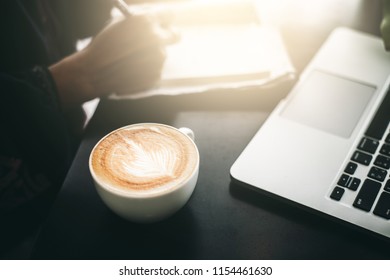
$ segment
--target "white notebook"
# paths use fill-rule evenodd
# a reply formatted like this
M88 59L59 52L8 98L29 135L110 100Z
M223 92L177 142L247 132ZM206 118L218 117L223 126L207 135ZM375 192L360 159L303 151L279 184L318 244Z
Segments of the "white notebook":
M172 24L181 36L180 42L167 47L167 57L162 73L161 81L153 88L147 91L137 93L131 92L127 95L120 96L113 94L111 98L137 98L164 93L169 95L191 93L224 88L228 89L251 86L262 86L276 80L281 77L292 78L294 70L278 30L274 27L265 25L261 23L252 1L228 1L212 5L208 3L171 5L169 9L175 14Z

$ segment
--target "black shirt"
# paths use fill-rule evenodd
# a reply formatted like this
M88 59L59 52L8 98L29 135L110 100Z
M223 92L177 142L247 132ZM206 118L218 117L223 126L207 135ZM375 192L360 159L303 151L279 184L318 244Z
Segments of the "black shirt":
M29 205L39 204L40 198L48 193L53 192L59 188L70 164L75 147L64 112L58 102L56 87L49 72L47 67L74 51L75 43L77 39L91 36L99 31L108 20L111 6L108 0L6 0L1 2L0 17L0 127L1 131L0 144L0 219L9 217L12 213L17 212ZM29 215L34 215L34 207L28 209Z

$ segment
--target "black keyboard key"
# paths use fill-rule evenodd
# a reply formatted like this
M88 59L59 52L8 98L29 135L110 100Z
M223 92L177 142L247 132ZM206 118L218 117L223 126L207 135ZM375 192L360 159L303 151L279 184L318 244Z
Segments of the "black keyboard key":
M351 178L351 177L345 174L343 174L340 178L337 184L340 186L345 187L347 187L349 185Z
M388 220L390 219L390 193L383 192L379 198L379 199L373 212L374 214L384 218Z
M365 134L366 135L370 137L378 140L382 139L390 120L389 110L390 106L390 89L388 89L388 91L376 113L367 130Z
M375 160L374 162L374 166L375 165L382 168L387 169L389 169L390 167L390 157L387 157L382 155L378 155Z
M385 139L385 142L390 144L390 133L388 134L387 135Z
M364 137L365 138L362 138L358 146L358 150L359 149L366 152L373 154L375 153L377 148L379 145L379 141Z
M386 183L384 187L384 190L390 192L390 178Z
M357 151L355 151L351 159L352 160L358 163L368 166L370 163L372 159L372 155L367 154L363 152Z
M333 199L339 201L342 197L345 191L345 189L339 187L335 187L330 196Z
M344 171L346 173L352 175L354 174L358 166L357 164L353 162L349 162Z
M366 179L363 184L353 204L353 206L360 209L368 212L371 208L381 187L381 184L372 180L368 179Z
M360 184L361 180L357 178L353 178L349 185L348 186L347 185L348 189L355 191L357 190Z
M380 150L380 153L387 156L390 156L390 145L386 144L383 144Z
M380 168L374 167L372 167L369 172L368 174L368 178L369 177L376 180L383 182L386 178L387 174L387 171Z

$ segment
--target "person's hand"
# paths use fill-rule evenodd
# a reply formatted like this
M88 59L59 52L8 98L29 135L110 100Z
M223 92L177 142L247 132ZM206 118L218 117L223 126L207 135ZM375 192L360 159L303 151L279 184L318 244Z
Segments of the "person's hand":
M177 40L176 35L158 22L149 17L143 16L132 16L111 24L98 34L85 49L68 57L49 68L57 85L62 105L66 106L83 102L113 92L120 94L144 89L152 86L160 77L162 68L165 58L165 46Z
M385 48L388 51L390 51L390 0L384 0L382 1L383 5L382 10L383 8L383 17L381 23L380 29L382 36Z

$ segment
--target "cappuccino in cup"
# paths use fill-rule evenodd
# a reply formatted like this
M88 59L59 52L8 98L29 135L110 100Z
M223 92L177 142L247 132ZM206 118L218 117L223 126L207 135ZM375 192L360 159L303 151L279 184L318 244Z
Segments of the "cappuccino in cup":
M127 126L116 130L110 133L98 142L91 153L89 164L90 169L95 185L100 196L107 206L117 214L129 220L143 222L150 222L160 220L169 216L182 207L190 197L196 184L199 167L199 155L198 150L193 140L193 132L188 129L177 129L166 125L145 123Z

